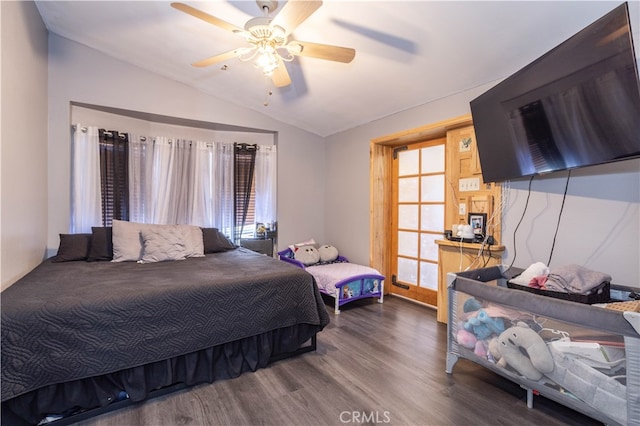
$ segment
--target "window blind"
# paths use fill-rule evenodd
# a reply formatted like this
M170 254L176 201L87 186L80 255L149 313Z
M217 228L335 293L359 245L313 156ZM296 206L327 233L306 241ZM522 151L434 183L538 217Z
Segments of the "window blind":
M234 146L234 209L235 227L234 238L236 242L243 236L253 235L253 227L255 224L255 201L254 174L257 145L240 144L236 143ZM247 229L247 225L251 225L251 229Z
M100 165L101 181L102 213L102 222L103 226L112 226L112 219L125 220L129 220L129 188L128 153L128 134L115 131L107 131L99 128Z

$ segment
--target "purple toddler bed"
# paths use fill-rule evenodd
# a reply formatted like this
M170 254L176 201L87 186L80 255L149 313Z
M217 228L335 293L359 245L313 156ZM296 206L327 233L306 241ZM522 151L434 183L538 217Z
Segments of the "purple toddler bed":
M339 315L341 306L352 301L364 298L378 298L378 303L383 303L384 276L375 269L367 266L350 263L346 257L340 256L333 262L322 262L312 265L306 265L295 259L293 251L288 248L278 253L280 260L300 267L313 275L321 293L327 294L335 299L334 312Z

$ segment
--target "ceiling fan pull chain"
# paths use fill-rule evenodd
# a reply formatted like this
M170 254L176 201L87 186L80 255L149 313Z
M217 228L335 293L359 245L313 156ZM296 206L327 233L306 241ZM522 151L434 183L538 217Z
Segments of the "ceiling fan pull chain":
M263 106L268 107L269 105L269 97L272 96L273 92L271 87L272 83L272 80L268 77L266 77L265 80L266 89L263 104Z

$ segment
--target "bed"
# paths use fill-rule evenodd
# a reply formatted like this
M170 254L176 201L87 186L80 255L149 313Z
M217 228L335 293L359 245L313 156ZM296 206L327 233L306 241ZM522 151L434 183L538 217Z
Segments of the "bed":
M37 424L44 419L59 419L55 423L70 423L127 404L133 403L182 387L236 377L245 372L257 370L278 359L316 349L316 336L330 321L314 277L299 268L243 248L237 248L176 261L151 262L69 261L63 262L47 259L24 277L2 292L2 339L1 356L2 424Z
M336 260L329 262L322 262L312 265L306 265L295 258L291 247L277 253L280 260L305 270L314 276L320 292L334 298L334 313L339 315L341 306L353 301L365 298L377 298L379 303L383 303L384 291L384 277L375 269L367 266L351 263L343 256L338 256Z

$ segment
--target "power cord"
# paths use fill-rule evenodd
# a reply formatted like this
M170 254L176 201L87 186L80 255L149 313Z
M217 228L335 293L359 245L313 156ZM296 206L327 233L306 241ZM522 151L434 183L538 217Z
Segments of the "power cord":
M527 210L530 198L531 192L531 186L535 175L531 175L528 186L528 192L526 200L524 209L521 217L513 233L513 244L514 256L509 266L505 271L505 273L511 269L515 262L517 256L516 239L516 235L517 231L523 220Z
M564 191L562 202L554 235L547 266L550 266L556 240L557 235L559 228L560 223L565 202L567 194L568 187L571 174L571 170L569 170L568 173L565 186Z

